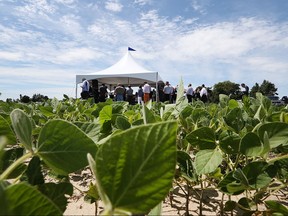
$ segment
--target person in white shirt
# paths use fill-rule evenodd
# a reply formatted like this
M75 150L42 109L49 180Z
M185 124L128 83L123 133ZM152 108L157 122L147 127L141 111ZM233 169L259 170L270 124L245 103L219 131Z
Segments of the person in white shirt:
M85 79L87 78L83 78L82 80L82 84L79 86L82 88L81 97L83 99L88 99L89 97L89 90L90 86L88 80Z
M151 86L146 82L144 82L143 90L144 96L144 103L148 102L150 100Z
M186 94L187 100L188 98L188 103L191 103L192 101L192 100L194 93L194 89L192 88L192 84L189 84L188 87Z
M206 88L204 84L202 84L202 87L200 92L200 96L201 102L202 100L205 104L208 100L208 93Z

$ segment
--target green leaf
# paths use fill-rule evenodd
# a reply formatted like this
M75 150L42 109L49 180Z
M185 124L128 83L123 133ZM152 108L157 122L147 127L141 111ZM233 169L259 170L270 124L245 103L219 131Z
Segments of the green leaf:
M181 100L184 96L184 85L182 77L181 77L180 81L178 85L177 92L176 104L179 104L177 103L181 102Z
M109 134L106 134L100 133L101 129L101 125L99 123L83 122L75 122L74 124L79 127L82 131L96 143L97 142L102 138Z
M115 124L118 129L123 130L129 129L131 126L131 125L127 119L128 118L126 118L123 116L117 116Z
M103 107L99 114L99 122L101 125L108 121L111 121L112 119L112 105L107 105Z
M155 115L151 110L146 107L146 105L143 105L142 109L143 117L145 124L154 123L158 122L157 121Z
M241 139L240 144L240 152L246 156L260 156L262 153L263 149L263 145L260 140L260 139L257 134L256 134L252 132L249 132Z
M262 141L264 140L264 136L265 132L267 132L269 140L270 146L270 148L275 148L281 145L286 146L284 145L288 145L288 123L280 122L274 122L272 123L268 123L264 124L259 127L258 132L259 136Z
M249 185L249 183L247 178L243 172L239 167L238 169L234 171L233 176L233 177L241 182L241 184L245 185L247 188Z
M40 109L41 113L47 117L55 116L55 113L53 111L53 107L51 106L39 106L39 111Z
M230 109L239 108L239 103L235 100L234 99L230 99L228 103L229 110Z
M252 200L246 197L242 197L244 198L241 198L238 202L240 208L247 211L255 211L256 209L256 203Z
M257 111L254 116L254 118L260 120L258 121L262 121L267 115L265 108L264 109L263 105L260 105L257 110Z
M276 201L270 200L269 201L265 201L265 203L268 209L270 209L274 214L274 212L276 213L280 213L284 215L288 215L288 208L282 204Z
M20 109L16 109L11 112L10 116L12 124L12 125L17 136L17 137L27 150L32 151L32 125L31 121L27 115L21 110Z
M193 146L197 146L200 150L209 149L214 149L216 148L215 139L215 134L213 130L211 128L207 127L202 127L198 129L193 131L189 134L186 137L187 141Z
M62 182L57 184L55 183L49 183L43 184L39 186L39 190L51 200L54 204L58 206L58 207L63 213L66 209L67 205L68 204L66 195L72 196L73 192L73 185L70 183L66 182Z
M222 191L225 193L233 195L237 195L242 193L246 188L245 186L240 183L237 183L235 178L233 176L234 172L230 172L219 182L217 187Z
M176 132L177 126L176 122L167 122L163 123L149 124L130 129L113 135L102 144L97 153L96 158L96 170L94 170L98 184L101 199L106 201L104 202L106 211L139 213L147 213L155 206L163 200L171 188L175 170L176 162ZM90 158L90 163L93 170L93 163Z
M268 163L261 161L253 161L245 166L242 171L243 171L248 180L250 188L256 189L265 187L271 182L272 178L276 175L277 171L277 169L273 168L275 166L271 165L269 167ZM272 171L274 170L275 172Z
M243 118L242 110L239 108L235 108L231 110L227 115L223 117L227 125L231 128L237 133L238 133L242 130L245 125L245 122Z
M45 124L41 131L39 136L37 149L37 153L49 167L59 174L66 175L70 173L78 170L88 165L88 162L86 157L88 153L95 155L97 150L96 144L83 132L79 128L72 124L66 121L60 120L52 120Z
M220 147L225 153L230 154L237 154L239 151L240 142L241 138L240 137L237 133L230 131L223 131L220 135L219 139L219 143Z
M263 149L261 153L262 158L263 157L271 150L270 148L270 144L268 135L267 131L264 132L263 141Z
M178 164L182 175L191 179L195 181L196 181L195 171L194 170L192 160L189 154L183 151L177 151L177 162Z
M237 204L235 201L228 200L225 204L224 209L224 211L232 211L236 208Z
M27 177L27 181L32 185L39 185L44 183L44 177L41 171L41 162L39 158L40 157L34 156L29 162L29 164L25 173ZM24 177L22 177L21 179L22 181Z
M4 191L4 197L8 206L7 211L8 215L62 215L62 213L58 207L48 198L40 192L35 188L24 183L16 184L8 186ZM0 212L2 216L2 209L1 207Z
M23 156L24 152L24 148L12 148L6 151L3 151L3 154L0 169L0 173L3 172L18 159ZM9 175L7 178L10 179L16 178L19 176L26 170L27 166L26 164L22 163L14 169L13 170Z
M149 212L148 216L151 215L149 216L162 215L162 202L161 202L150 211L152 212Z
M216 149L212 150L208 149L210 150L201 150L196 154L195 163L195 167L197 174L207 174L212 172L216 170L219 165L221 164L222 160L222 156L220 152Z
M230 194L237 195L241 193L246 189L248 188L244 185L238 182L233 182L226 185L227 190Z
M5 136L7 140L6 143L9 145L13 145L17 143L15 135L10 126L8 122L0 115L0 136Z

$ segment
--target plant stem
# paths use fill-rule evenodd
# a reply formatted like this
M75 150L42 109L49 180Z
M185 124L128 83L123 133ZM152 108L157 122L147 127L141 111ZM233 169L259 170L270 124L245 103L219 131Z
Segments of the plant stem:
M203 190L204 190L202 178L200 184L201 182L201 191L200 196L199 211L199 215L204 215L202 213L202 209L203 195Z
M273 158L272 159L267 161L269 163L274 163L276 161L284 159L288 159L288 154L286 154L281 156Z
M19 158L8 167L0 176L0 181L2 181L8 178L8 177L13 171L14 170L22 163L27 159L31 157L32 155L32 153L31 152L27 152L29 153L25 154Z

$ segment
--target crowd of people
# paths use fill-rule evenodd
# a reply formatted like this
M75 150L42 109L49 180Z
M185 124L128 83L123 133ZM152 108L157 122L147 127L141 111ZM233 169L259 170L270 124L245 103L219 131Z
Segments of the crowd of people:
M81 96L82 99L87 99L90 97L94 97L95 102L105 102L107 98L111 98L115 101L128 101L132 105L137 104L147 103L149 100L156 101L156 90L151 88L151 86L146 82L139 86L139 87L135 93L131 85L128 85L127 88L119 83L117 86L115 86L113 91L108 91L107 86L103 83L99 90L94 88L89 82L89 81L83 78L81 86L82 89ZM205 84L200 85L194 89L191 82L185 90L185 96L190 104L193 100L200 100L205 103L208 102L209 96L209 92ZM167 80L164 85L158 84L158 100L165 103L175 103L177 96L177 90L178 86L174 87ZM248 95L249 91L249 87L243 83L241 84L243 95Z

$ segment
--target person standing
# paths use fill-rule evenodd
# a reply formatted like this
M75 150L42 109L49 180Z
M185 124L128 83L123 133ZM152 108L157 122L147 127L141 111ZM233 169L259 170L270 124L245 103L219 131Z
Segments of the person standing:
M170 85L168 81L167 80L163 89L164 97L164 102L167 101L169 101L170 104L171 101L171 94L173 93L173 89Z
M193 94L194 96L194 92L191 82L188 86L187 93L186 91L186 96L188 100L188 103L191 103L192 102Z
M103 83L99 90L100 91L99 94L99 101L101 102L105 102L108 94L107 87L107 86Z
M202 84L202 87L200 93L200 98L202 102L206 103L208 100L208 93L206 88L204 84Z
M242 83L241 86L243 89L242 91L243 95L244 95L248 96L249 94L249 88L246 84Z
M141 105L143 100L144 93L143 92L142 86L140 85L137 92L137 96L138 104Z
M146 103L150 100L151 86L146 82L144 82L143 90L144 96L144 103Z
M115 88L114 93L116 101L124 101L124 96L125 90L119 83L118 86Z
M133 90L129 84L127 91L126 89L127 102L128 101L130 105L134 104L133 101Z
M88 81L88 80L85 79L87 78L83 78L82 80L82 84L79 86L82 88L81 97L83 99L88 99L89 97L89 93L90 85Z

